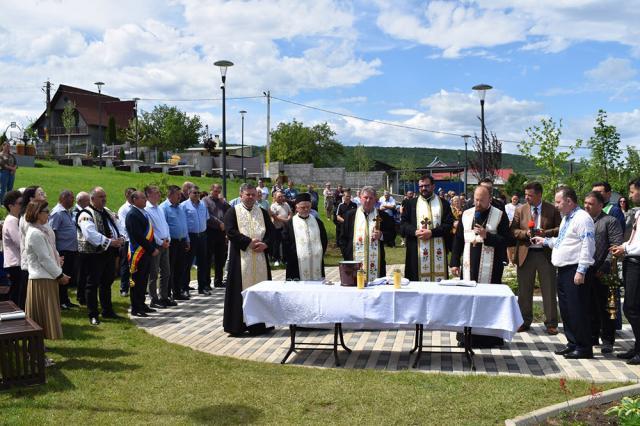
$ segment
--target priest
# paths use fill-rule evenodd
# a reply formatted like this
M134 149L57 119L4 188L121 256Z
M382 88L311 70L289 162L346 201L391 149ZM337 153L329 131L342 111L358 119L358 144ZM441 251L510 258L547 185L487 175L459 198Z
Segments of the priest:
M479 283L491 283L498 284L502 282L502 275L507 259L506 249L511 238L509 228L509 221L505 212L491 205L491 194L485 186L478 186L474 193L474 208L468 209L463 212L460 223L457 228L451 256L451 271L454 276L461 276L466 280L473 280ZM472 335L472 346L484 348L504 345L503 339L494 336ZM458 333L458 344L461 345L462 335Z
M286 253L287 264L286 269L286 279L294 279L306 281L322 280L325 276L323 257L327 247L327 235L324 225L321 220L310 214L312 205L312 199L310 193L300 193L295 198L295 205L296 213L291 220L284 224L283 235L283 248Z
M437 281L448 278L447 255L449 250L454 219L449 203L441 198L434 194L435 183L433 177L426 174L419 179L419 189L420 195L416 198L408 200L403 209L401 217L400 232L405 239L406 248L405 261L405 277L411 281Z
M356 210L350 210L345 213L341 239L344 260L354 260L362 263L364 269L367 274L367 282L386 275L386 267L384 245L393 243L395 238L395 224L391 216L379 212L375 207L377 199L375 189L370 186L366 186L361 189L360 194L361 205Z
M259 335L271 331L273 327L268 328L262 323L246 326L243 316L243 300L241 292L259 282L271 279L267 250L274 233L274 228L267 212L256 203L256 189L251 183L243 183L240 189L240 203L229 209L224 216L224 228L230 243L229 258L229 266L224 308L223 329L233 337L240 337L248 333L252 335Z

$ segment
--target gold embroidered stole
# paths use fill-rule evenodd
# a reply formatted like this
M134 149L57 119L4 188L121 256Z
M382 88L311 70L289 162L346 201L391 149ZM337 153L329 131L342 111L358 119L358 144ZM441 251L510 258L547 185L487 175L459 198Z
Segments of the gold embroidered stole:
M242 291L255 284L268 279L265 253L257 253L247 247L247 250L240 250L242 284ZM261 208L256 203L251 210L247 210L241 203L234 207L235 209L239 232L252 239L262 240L266 232L266 228Z
M436 281L437 277L443 279L447 277L447 262L444 238L437 237L426 240L418 239L418 269L420 281ZM424 222L428 229L433 229L441 224L443 208L439 196L433 195L429 201L420 196L418 197L416 205L416 214L417 230L422 229Z
M320 234L319 226L316 219L310 215L306 220L295 214L292 219L292 224L294 232L300 280L322 280L322 264L323 252Z
M376 224L376 219L379 213L375 207L366 217L361 205L355 212L353 244L353 255L355 261L362 262L362 267L367 273L367 283L378 278L379 265L380 261L379 240L372 240L371 236L375 230Z
M495 248L485 245L483 239L473 231L473 224L475 213L475 209L471 208L464 211L462 217L462 221L464 229L464 240L465 242L463 254L463 275L464 279L470 279L471 263L471 257L470 255L472 243L481 244L481 253L477 283L490 283L492 274L493 264L495 253ZM495 207L491 206L486 225L487 232L496 234L503 212Z

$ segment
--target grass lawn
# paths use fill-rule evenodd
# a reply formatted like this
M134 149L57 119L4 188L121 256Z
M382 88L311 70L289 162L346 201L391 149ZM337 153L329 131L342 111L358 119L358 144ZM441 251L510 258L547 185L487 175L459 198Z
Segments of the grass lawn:
M545 380L522 377L494 377L478 375L425 374L411 371L397 372L312 368L251 362L206 354L166 342L137 329L129 320L105 321L98 327L90 327L84 309L63 312L64 340L47 342L56 366L47 369L47 385L0 392L0 424L183 424L214 423L227 424L250 423L273 424L328 423L351 424L495 424L528 411L565 400L565 395L557 379ZM122 202L122 189L127 186L139 186L161 177L154 174L134 174L106 169L64 167L45 162L44 168L19 169L16 187L37 183L43 186L52 200L63 187L79 192L100 184L107 190L109 207L116 209ZM572 397L589 394L590 383L582 381L567 381ZM114 306L119 314L125 315L129 303L118 295L118 285L113 285ZM207 189L212 179L190 178ZM229 186L230 198L237 193L238 181ZM393 249L393 256L403 259L404 248ZM168 177L170 183L181 183L186 178ZM611 388L621 384L604 384L601 388Z

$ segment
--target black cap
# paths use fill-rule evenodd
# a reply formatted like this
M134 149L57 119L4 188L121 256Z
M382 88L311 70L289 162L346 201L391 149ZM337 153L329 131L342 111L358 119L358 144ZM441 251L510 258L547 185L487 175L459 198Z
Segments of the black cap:
M311 195L308 193L299 193L295 198L295 203L297 204L300 202L305 202L303 201L311 202Z

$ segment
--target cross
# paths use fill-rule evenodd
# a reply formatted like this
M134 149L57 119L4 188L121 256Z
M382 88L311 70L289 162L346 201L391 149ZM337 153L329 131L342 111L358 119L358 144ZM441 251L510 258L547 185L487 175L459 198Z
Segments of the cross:
M424 217L422 221L420 221L421 224L423 229L429 229L431 222L429 218L425 217Z

